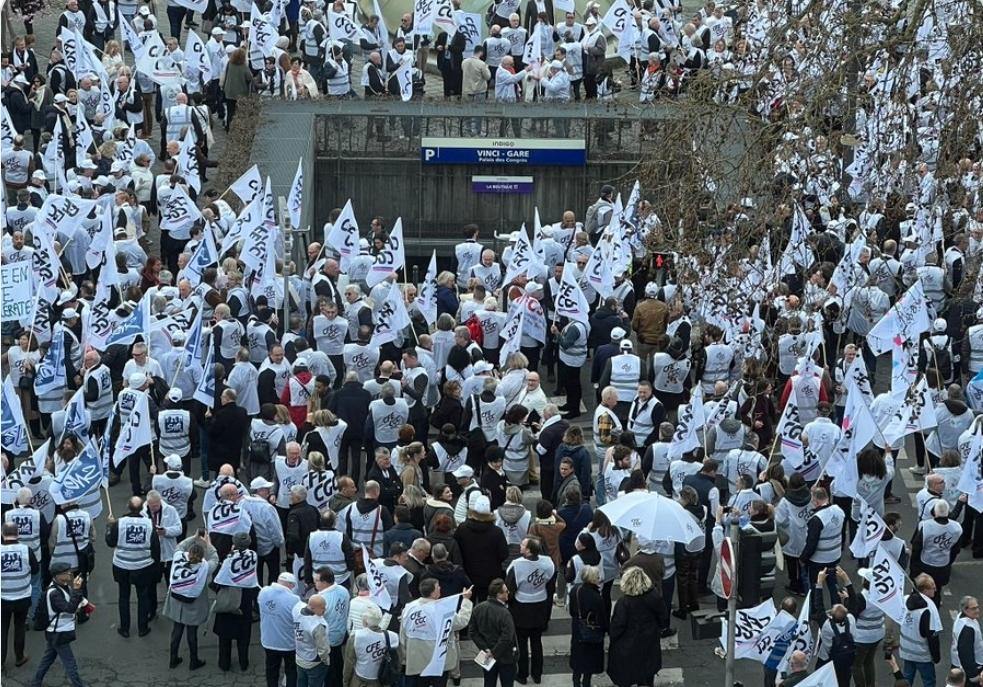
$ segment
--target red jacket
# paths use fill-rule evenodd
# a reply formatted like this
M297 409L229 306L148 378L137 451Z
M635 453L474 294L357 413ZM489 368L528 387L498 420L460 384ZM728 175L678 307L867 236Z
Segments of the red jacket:
M312 383L313 375L308 371L302 371L290 377L280 397L281 403L287 407L292 421L299 430L307 421L308 405L306 398L303 404L295 405L291 404L291 383L295 380L305 386L309 391L313 392L313 387Z

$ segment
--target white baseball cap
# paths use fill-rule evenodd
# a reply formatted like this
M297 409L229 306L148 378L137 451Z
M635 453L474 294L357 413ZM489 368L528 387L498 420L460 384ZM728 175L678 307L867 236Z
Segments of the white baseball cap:
M182 467L182 461L180 457L176 454L171 454L166 457L164 462L166 467L173 470L180 470Z
M471 509L474 513L487 515L491 514L490 502L487 496L481 495L476 497L471 507Z
M260 489L267 489L271 488L275 485L261 476L259 476L250 481L250 491L256 491Z

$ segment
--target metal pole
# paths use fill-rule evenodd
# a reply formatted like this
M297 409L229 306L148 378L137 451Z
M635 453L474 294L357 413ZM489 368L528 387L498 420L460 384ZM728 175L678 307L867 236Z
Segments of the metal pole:
M291 258L290 254L292 247L292 228L289 214L286 208L286 201L284 197L280 195L279 202L280 217L283 224L283 266L282 270L283 282L283 295L281 329L283 335L287 333L289 326L289 317L290 313L289 306L289 282L287 264Z
M727 642L725 672L725 687L731 687L734 683L735 655L735 631L737 607L738 584L739 534L738 524L736 520L731 523L730 534L733 550L733 556L731 576L732 586L728 606Z

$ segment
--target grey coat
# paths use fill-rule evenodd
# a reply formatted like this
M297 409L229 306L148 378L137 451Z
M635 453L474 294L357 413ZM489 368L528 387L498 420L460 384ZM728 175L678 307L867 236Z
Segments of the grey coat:
M185 603L174 598L168 590L161 615L175 622L194 627L205 623L208 617L211 603L209 597L208 584L199 596L192 603ZM219 564L218 553L212 544L206 544L204 562L209 568L209 580L214 574ZM177 545L177 552L186 552L194 542L203 542L199 537L193 536L185 539Z

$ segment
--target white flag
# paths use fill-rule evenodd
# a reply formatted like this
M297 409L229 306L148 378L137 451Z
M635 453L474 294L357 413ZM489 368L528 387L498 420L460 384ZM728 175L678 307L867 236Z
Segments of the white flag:
M440 677L448 667L446 661L449 646L454 637L453 628L453 620L462 602L463 597L459 594L442 598L435 602L417 607L425 610L430 616L434 634L432 641L434 641L434 649L430 660L420 673L421 677Z
M250 13L248 40L251 49L255 49L265 56L272 55L278 35L277 27L273 26L272 22L262 13L254 2L251 6Z
M928 312L927 303L921 282L918 279L884 316L875 325L866 336L870 349L878 355L891 350L892 342L897 338L909 341L918 341L921 333L928 331L931 323Z
M616 0L609 8L602 19L602 24L608 28L614 36L620 39L622 35L634 21L631 8L625 0Z
M386 614L393 606L393 602L385 584L385 576L378 565L371 558L367 548L363 546L362 551L363 561L370 592L370 597Z
M672 438L668 453L670 460L681 458L686 453L700 446L698 433L704 426L706 421L703 400L702 389L700 385L695 385L690 401L679 414L677 426Z
M12 147L14 138L17 134L9 113L5 105L0 110L0 139L7 149Z
M917 378L918 371L917 358L917 342L908 341L899 336L892 340L891 345L891 393L897 395L905 395Z
M532 245L530 242L526 230L524 223L518 232L518 238L512 249L510 260L503 283L507 285L512 283L515 278L521 275L524 275L531 279L535 275L528 272L532 265L534 256Z
M359 229L352 205L351 199L348 199L339 216L332 226L326 237L326 245L337 251L340 257L339 264L341 271L347 274L350 261L359 254Z
M876 549L882 538L883 534L886 530L886 523L862 496L858 496L860 504L860 519L856 534L850 546L850 550L855 558L860 559L870 556Z
M777 670L779 674L785 672L791 654L796 651L801 651L806 654L807 658L811 657L813 649L813 639L810 619L811 605L811 589L802 601L794 635L786 651L785 655L778 665Z
M370 346L377 346L396 340L403 329L411 324L406 308L402 292L397 283L393 282L385 300L372 311L373 331Z
M98 214L100 222L98 228L93 236L86 252L85 260L88 267L94 270L102 262L104 253L113 241L114 223L114 204L106 204Z
M413 13L412 17L414 34L424 37L428 37L432 34L435 15L436 4L435 0L415 0L413 8Z
M509 318L504 325L499 335L501 343L500 354L501 361L506 362L509 356L520 350L522 329L525 310L521 309L512 312Z
M32 469L32 476L40 478L44 471L50 448L51 439L48 439L33 452L30 461L25 461Z
M375 257L374 262L369 269L366 279L366 283L370 288L384 281L387 277L405 267L405 249L401 218L397 218L393 229L389 235L384 247Z
M360 31L357 25L346 14L333 11L333 9L329 9L328 13L329 31L330 40L337 40L341 41L346 40L351 41L358 44L360 36Z
M207 408L213 408L215 403L214 350L215 352L215 346L209 346L208 353L199 382L193 394L193 399L203 404Z
M49 194L45 199L35 218L34 233L38 233L43 227L49 237L59 232L72 236L80 222L89 215L96 204L96 200L87 200L77 196Z
M161 215L160 228L169 231L179 231L189 227L203 217L195 203L183 188L181 184L175 186L161 209Z
M772 599L768 599L759 605L749 609L738 609L735 622L735 658L740 658L753 649L754 644L772 620L776 614L776 608ZM722 624L720 641L723 647L727 648L727 624L726 619Z
M803 448L801 437L803 426L801 422L796 391L796 387L793 383L786 405L776 428L776 433L780 439L781 453L784 457L794 464L799 464L803 462Z
M977 511L983 511L983 432L978 430L971 438L969 452L965 460L960 478L957 484L957 489L968 495L968 505Z
M897 412L893 414L882 431L885 441L892 444L902 437L917 431L925 431L938 426L933 398L924 376L917 384L909 388L904 400Z
M523 62L528 65L532 65L535 69L541 63L543 50L542 47L542 32L537 25L533 29L524 46Z
M381 55L387 55L391 47L390 40L390 35L386 24L385 23L383 14L380 8L378 0L373 0L373 11L375 16L378 17L378 30L381 37L382 44L381 45Z
M224 255L234 248L237 243L256 228L263 226L264 218L264 195L259 194L246 204L223 239L219 255Z
M590 286L603 298L608 298L614 294L614 274L612 268L612 256L610 255L611 237L608 232L606 229L591 255L585 268L585 275Z
M870 406L874 399L870 378L864 358L858 353L853 362L847 370L844 376L844 389L849 390L851 386L857 386L867 405Z
M188 280L192 287L199 286L204 270L218 262L218 253L212 231L209 227L205 227L202 239L182 272L182 277Z
M197 12L201 13L206 11L208 4L208 0L174 0L175 4L189 9L193 12Z
M73 126L73 133L75 144L75 149L74 154L76 167L81 166L88 158L89 149L94 147L94 136L87 120L85 116L77 116Z
M24 418L20 400L16 393L9 375L4 378L2 388L2 407L0 411L2 418L0 425L0 445L4 451L10 455L19 455L25 452L29 447L27 436L27 425Z
M296 229L300 226L303 204L304 180L303 165L303 161L299 160L296 172L286 202L288 215L292 227Z
M179 152L176 159L177 163L177 173L198 193L201 189L201 184L200 169L196 152L194 133L192 127L188 127L184 137L180 143Z
M412 73L413 63L404 61L399 64L394 73L390 78L395 78L399 87L401 99L404 103L411 100L413 93Z
M135 58L139 59L144 51L142 41L132 25L124 19L119 24L121 31L121 35L124 42L130 49L133 53Z
M243 243L239 258L248 268L254 271L262 271L266 261L267 253L271 248L272 237L270 228L265 220L267 203L265 197L260 206L263 210L260 221L249 228L244 228L246 232L243 237Z
M197 81L199 75L202 82L206 83L212 79L212 65L204 42L197 33L189 29L184 52L185 58L185 76L193 81ZM194 73L194 77L189 76Z
M167 87L179 86L183 80L180 69L174 61L168 54L159 33L155 31L144 32L140 36L143 46L141 53L137 57L134 64L136 71L140 72L159 85Z
M837 489L845 494L853 496L857 495L857 485L859 478L856 456L872 440L876 429L876 423L857 386L852 386L848 392L841 426L842 434L825 467L825 472L836 480Z
M242 200L243 203L247 205L263 193L263 182L257 165L254 165L245 172L234 182L230 185L229 189Z
M575 275L576 265L568 262L564 266L561 278L554 302L554 309L557 317L562 317L581 322L586 325L589 321L589 306L582 289L576 279Z
M904 594L905 572L895 558L881 543L876 549L870 568L872 575L870 583L868 601L880 609L888 616L900 624L904 621L906 613Z
M797 687L826 687L837 684L837 678L835 672L835 665L831 660L810 674L807 678L797 683Z
M425 318L429 325L433 326L437 318L437 302L436 298L437 280L437 272L436 251L434 250L425 276L423 282L419 285L418 294L416 301L417 306Z
M147 392L141 392L126 422L121 428L115 446L113 457L113 464L118 467L126 458L143 446L151 445L153 437Z

